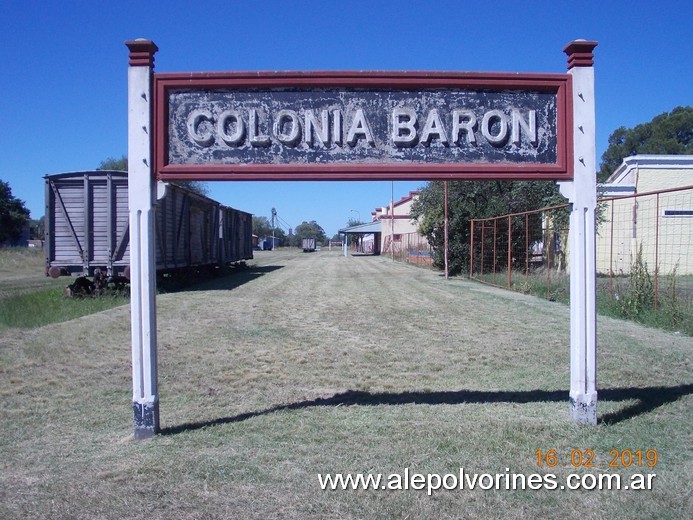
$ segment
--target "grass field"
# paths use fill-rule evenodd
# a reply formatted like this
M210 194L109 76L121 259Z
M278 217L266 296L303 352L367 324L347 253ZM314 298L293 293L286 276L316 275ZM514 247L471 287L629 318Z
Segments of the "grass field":
M129 309L126 305L68 321L30 328L13 327L0 330L0 518L218 519L563 518L573 519L655 518L692 518L691 477L693 473L692 338L599 316L599 426L577 427L569 419L569 309L565 305L457 279L446 280L436 272L396 263L385 257L342 257L338 253L258 252L250 269L179 292L158 296L159 373L162 434L147 442L132 441ZM359 472L385 475L411 473L457 474L462 467L466 473L554 473L562 484L567 475L656 473L652 490L439 490L428 496L425 490L320 490L317 474ZM596 464L609 464L611 450L657 450L656 467L564 468L574 450L594 450ZM537 453L554 449L559 458L558 466L537 468ZM21 278L31 285L31 272Z
M110 293L99 298L83 297L65 298L63 289L76 278L64 277L55 279L45 276L45 262L42 249L24 248L0 249L0 333L9 328L27 329L69 320L129 303L129 298L123 294Z
M633 309L633 295L632 284L629 276L620 276L610 279L606 276L597 276L597 312L602 315L623 319L630 319L641 324L687 335L693 337L693 275L659 276L658 309L654 304L654 288L651 277L647 277L650 284L647 303ZM507 283L507 271L494 273L475 274L474 279L480 282L568 304L570 299L570 278L567 273L554 270L541 269L533 271L529 274L524 271L511 271L511 284Z

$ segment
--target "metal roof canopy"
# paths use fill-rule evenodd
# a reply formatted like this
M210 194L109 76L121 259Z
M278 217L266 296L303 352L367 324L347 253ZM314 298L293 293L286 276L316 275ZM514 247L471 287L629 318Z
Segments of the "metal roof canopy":
M374 221L369 223L357 225L341 229L337 232L340 234L367 234L378 233L382 232L381 221Z

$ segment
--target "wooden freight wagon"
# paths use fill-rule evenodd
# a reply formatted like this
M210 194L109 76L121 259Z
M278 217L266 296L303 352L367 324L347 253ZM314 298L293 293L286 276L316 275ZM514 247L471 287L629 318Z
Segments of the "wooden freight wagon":
M229 207L221 206L220 237L226 237L220 243L220 257L223 263L233 263L253 258L252 237L252 215Z
M110 275L129 275L129 223L127 171L93 171L55 174L46 176L46 238L44 246L46 257L46 273L54 277L64 274L77 274L89 276L98 268ZM160 183L156 211L156 256L157 272L172 272L199 267L231 264L252 258L252 215L224 206L213 200L178 185Z

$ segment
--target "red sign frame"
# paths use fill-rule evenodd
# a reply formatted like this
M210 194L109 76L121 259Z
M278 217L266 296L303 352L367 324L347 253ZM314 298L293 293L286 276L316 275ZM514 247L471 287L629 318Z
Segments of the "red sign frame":
M296 180L311 181L334 180L541 180L571 180L573 176L573 133L572 83L570 74L530 74L423 72L252 72L200 73L183 73L153 74L153 101L154 169L155 177L160 180L226 180L279 181ZM259 164L167 164L168 119L167 96L171 90L279 88L361 88L391 90L424 89L453 89L554 92L556 96L557 119L556 134L557 162L550 164L526 163L419 163L411 164L383 163Z

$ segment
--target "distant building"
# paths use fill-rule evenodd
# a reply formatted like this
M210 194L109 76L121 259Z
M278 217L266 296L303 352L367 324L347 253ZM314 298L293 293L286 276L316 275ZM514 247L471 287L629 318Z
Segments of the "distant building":
M623 197L607 202L603 210L603 220L599 226L597 236L597 269L598 273L628 274L632 263L640 248L651 273L657 267L661 274L668 274L675 268L678 275L693 274L693 155L635 155L624 159L621 165L600 187L600 197ZM684 187L692 187L683 191L669 191Z
M401 252L403 238L418 234L418 222L410 216L412 205L421 192L413 191L406 196L395 202L383 207L377 208L371 213L372 217L371 222L338 230L342 234L356 235L358 239L357 251L368 254L375 254L397 252Z
M400 251L403 235L418 234L418 222L411 217L411 209L414 202L421 193L418 191L412 191L406 196L402 198L398 201L385 207L377 208L372 214L373 221L379 221L381 224L381 237L380 250L384 253L392 252L394 246L394 251Z

